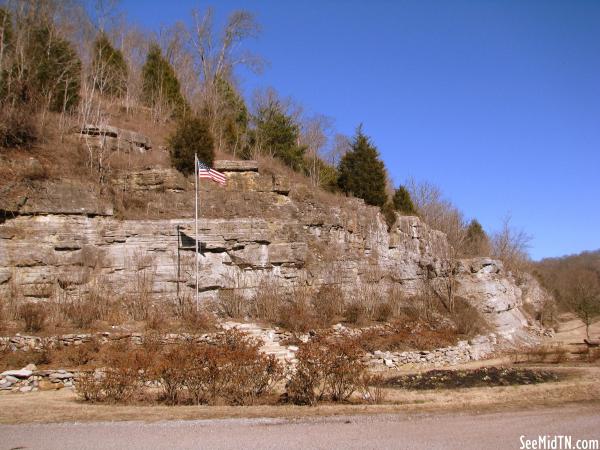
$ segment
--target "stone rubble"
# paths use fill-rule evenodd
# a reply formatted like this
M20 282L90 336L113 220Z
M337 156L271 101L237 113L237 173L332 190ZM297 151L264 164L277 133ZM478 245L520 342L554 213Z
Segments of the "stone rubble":
M19 392L23 393L40 391L41 390L56 390L64 388L72 388L77 375L64 369L52 370L38 370L32 363L27 366L33 370L25 368L18 370L10 370L0 373L0 391Z

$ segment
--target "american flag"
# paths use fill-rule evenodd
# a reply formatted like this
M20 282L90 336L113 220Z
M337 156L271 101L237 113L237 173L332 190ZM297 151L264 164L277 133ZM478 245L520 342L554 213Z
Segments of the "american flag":
M212 180L222 185L226 184L227 179L224 174L213 169L209 167L205 164L199 161L198 162L198 176L200 179L207 178Z

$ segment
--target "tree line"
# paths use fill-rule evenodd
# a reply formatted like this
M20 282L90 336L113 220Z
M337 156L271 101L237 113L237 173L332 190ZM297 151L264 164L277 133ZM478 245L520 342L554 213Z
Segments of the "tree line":
M246 43L260 34L261 27L251 12L232 11L221 30L216 29L213 10L194 11L188 24L179 22L153 33L146 32L127 22L112 2L96 2L95 10L90 10L90 2L75 0L7 0L0 10L0 147L27 147L34 144L51 114L58 115L60 131L91 123L98 125L108 124L110 106L117 106L129 115L147 111L154 122L178 124L168 140L172 165L183 173L193 173L193 154L197 152L204 163L211 164L217 152L241 158L273 157L306 176L314 187L362 198L366 203L380 208L391 228L398 213L421 216L429 225L446 233L457 254L451 258L489 254L509 261L512 269L519 270L526 259L527 236L506 225L499 233L488 236L479 222L469 220L433 185L410 180L403 185L393 186L375 143L360 124L351 138L334 132L332 118L320 115L306 115L295 101L280 96L272 89L257 91L248 103L238 88L237 67L243 67L259 73L264 63L260 57L249 52ZM89 148L89 164L103 182L107 157L100 150Z

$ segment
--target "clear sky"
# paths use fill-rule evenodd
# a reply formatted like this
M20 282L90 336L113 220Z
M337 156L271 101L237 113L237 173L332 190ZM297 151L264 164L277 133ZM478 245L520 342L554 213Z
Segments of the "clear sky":
M223 0L212 3L218 20L240 7L254 12L264 31L250 46L270 63L261 76L240 72L241 85L248 98L255 87L273 86L281 95L294 97L308 111L333 117L337 131L351 135L358 124L363 122L365 133L371 136L396 184L410 177L435 183L470 218L477 218L489 232L499 227L502 217L511 212L513 224L534 236L530 253L534 259L600 248L600 0L531 1L523 0L305 1L257 1ZM129 19L151 29L180 20L189 20L191 8L203 8L211 3L193 1L122 0Z

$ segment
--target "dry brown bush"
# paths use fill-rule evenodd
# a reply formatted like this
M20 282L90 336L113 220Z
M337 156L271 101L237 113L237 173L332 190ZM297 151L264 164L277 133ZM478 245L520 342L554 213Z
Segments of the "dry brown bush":
M324 326L331 325L335 319L342 315L344 310L345 298L344 294L339 284L332 285L326 285L322 286L312 301L313 306L318 317Z
M60 351L62 360L68 364L74 366L84 366L93 361L100 350L100 345L97 340L93 339L88 342L85 342L79 345L75 345L66 347Z
M293 332L305 332L311 329L318 327L319 323L314 309L311 303L311 290L307 287L302 286L294 288L287 299L280 305L279 312L278 325Z
M454 328L446 327L433 328L430 324L420 321L415 322L409 321L402 323L397 323L385 328L379 328L366 330L356 338L356 344L366 351L373 352L377 350L386 351L427 350L454 345L458 339L458 333Z
M251 315L256 318L272 323L276 322L279 315L279 311L282 301L282 295L281 288L275 280L268 278L261 281L256 292L251 301Z
M13 351L8 348L4 348L0 353L0 371L22 368L28 364L32 363L38 366L53 363L53 353L47 349L44 348L36 351L31 350L25 351Z
M383 404L386 398L385 383L385 378L380 374L372 374L365 372L360 381L360 390L363 400L375 404Z
M204 308L198 308L190 301L184 299L176 315L181 321L184 328L193 332L204 331L202 332L215 330L217 326L217 322L213 313Z
M292 376L286 386L286 393L288 400L293 403L313 405L322 400L326 399L337 402L348 401L354 392L360 388L360 383L366 370L366 365L361 361L362 351L352 340L315 340L302 345L297 354L298 363L296 367L296 371Z
M105 367L102 372L84 374L77 383L77 390L81 398L88 401L129 403L140 397L144 381L158 382L159 392L157 400L172 404L213 404L248 405L270 393L283 376L283 369L272 356L267 356L259 352L260 343L235 330L231 330L222 334L214 344L191 344L160 345L157 339L146 339L141 347L133 347L125 342L116 342L101 349L101 362Z
M546 363L554 363L556 364L564 362L568 359L569 352L567 348L563 346L551 345L541 345L536 347L514 351L511 355L512 363Z
M38 139L38 129L35 117L32 113L25 108L11 108L6 105L1 105L0 110L0 148L30 148Z
M455 308L452 314L452 319L454 322L458 333L467 337L472 337L479 334L483 334L489 331L489 326L479 311L473 306L465 300L461 298L456 298L455 303Z
M249 301L240 293L238 289L221 289L218 294L218 312L222 315L233 318L242 318L246 316L248 312Z
M25 331L30 332L37 332L41 331L44 327L48 316L45 306L40 304L32 303L26 303L19 308L20 318L24 321L25 325Z
M347 322L356 325L365 325L369 321L369 316L366 306L359 302L352 302L345 307L344 316Z

